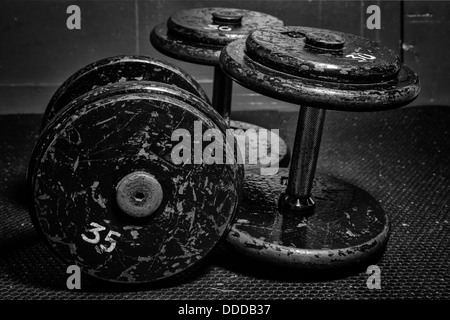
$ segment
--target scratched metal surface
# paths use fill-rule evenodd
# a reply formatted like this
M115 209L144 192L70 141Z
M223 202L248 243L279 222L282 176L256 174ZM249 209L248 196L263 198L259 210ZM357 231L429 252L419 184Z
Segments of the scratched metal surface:
M221 51L220 63L225 73L241 85L264 95L287 102L308 105L332 110L355 111L365 111L386 110L406 105L416 97L420 90L418 75L405 65L401 69L394 80L383 83L362 84L360 83L350 84L337 81L319 81L305 77L296 76L279 71L267 66L262 62L255 60L246 53L247 45L245 39L240 39L229 44ZM297 27L283 27L286 32L296 31Z
M167 22L169 30L175 33L181 37L202 43L216 45L225 45L237 39L244 38L250 31L265 27L274 27L284 25L281 20L271 15L251 10L247 10L228 8L219 8L197 8L177 12L170 16ZM214 21L214 14L237 16L242 16L241 21L235 25L226 25L228 28L224 31L221 29L211 28L211 25L219 27L220 23Z
M0 297L6 299L301 299L450 299L450 209L450 164L448 157L450 150L450 111L444 107L421 107L365 114L330 112L327 116L318 168L364 189L377 199L390 216L392 224L392 233L385 253L377 264L382 270L382 290L369 290L366 286L367 277L364 268L337 274L302 273L272 267L245 258L225 247L219 248L207 262L180 282L154 286L118 286L83 277L81 291L74 292L66 289L66 266L60 263L41 242L32 226L25 204L25 172L28 158L35 140L40 120L38 115L0 116L0 180L0 281ZM290 112L279 115L281 132L291 146L297 116ZM270 119L259 117L252 113L252 118L260 125L268 126ZM251 115L239 114L244 118Z
M66 105L73 100L86 93L98 87L117 82L138 81L152 81L174 85L191 93L209 102L209 98L194 78L174 65L163 61L142 56L116 56L103 59L89 64L71 75L58 89L52 97L46 109L42 122L42 128Z
M37 145L36 163L29 175L31 196L34 200L31 206L36 225L57 254L70 264L76 262L88 273L99 278L117 282L148 282L173 276L189 268L207 255L224 234L236 208L242 174L236 165L175 165L170 160L173 143L170 139L171 131L178 126L192 130L194 121L202 121L205 127L219 129L210 117L188 104L162 94L135 93L123 96L112 96L84 106L72 104L71 112L60 113L53 122L59 125L46 129ZM154 216L137 221L119 213L115 207L115 194L110 191L123 176L136 171L150 172L160 182L164 190L163 202ZM117 244L108 255L82 239L79 235L86 233L92 222L114 232L117 238ZM158 143L148 144L153 139ZM228 153L224 148L223 155Z
M244 195L231 230L227 237L227 241L240 251L246 253L259 260L312 270L354 266L355 262L367 264L367 260L381 251L387 242L389 227L386 214L380 206L378 202L363 190L334 177L316 172L312 194L312 198L316 201L314 213L307 220L302 214L282 215L278 214L279 200L286 189L286 185L289 173L288 169L280 168L278 174L270 176L252 175L247 175L244 184Z
M351 34L321 29L304 27L279 27L281 28L264 29L258 30L250 34L246 43L246 54L264 65L274 69L302 77L306 77L328 81L344 83L370 83L386 81L392 79L401 68L400 57L388 48L376 42ZM357 53L364 53L364 57L377 56L375 61L360 58L356 61L346 58ZM318 50L320 46L320 42L327 43L332 50L326 52Z
M160 52L173 58L188 62L206 65L219 65L220 50L227 44L234 40L243 38L252 30L263 27L273 27L282 26L283 22L279 19L270 15L251 10L247 10L224 8L197 8L195 9L185 10L179 11L170 16L168 20L154 27L150 35L150 40L153 46ZM220 25L213 22L213 13L222 13L226 12L237 15L242 15L241 25L225 26L229 29L225 31L213 28Z

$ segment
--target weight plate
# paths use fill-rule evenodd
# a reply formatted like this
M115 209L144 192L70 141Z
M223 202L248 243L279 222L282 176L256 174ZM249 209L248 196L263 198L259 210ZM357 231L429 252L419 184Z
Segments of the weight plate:
M173 98L180 99L186 103L194 104L198 110L199 110L211 119L219 127L222 132L226 132L228 126L222 117L203 100L182 89L158 82L142 81L129 81L125 82L119 82L96 88L79 97L71 102L59 112L66 116L70 115L76 109L93 103L97 101L111 96L123 94L145 93L149 93L163 94ZM27 173L27 177L29 177L33 171L37 156L35 149L30 159ZM51 121L47 127L53 128L59 125L58 121ZM51 134L46 134L44 130L40 135L52 138Z
M386 110L401 107L414 100L420 92L419 78L412 70L405 66L402 67L394 80L385 82L370 84L352 84L310 79L289 74L263 65L246 55L246 42L244 38L231 43L222 50L220 58L220 64L225 73L241 85L252 90L279 100L318 108L348 111L369 111Z
M194 42L213 45L219 45L224 46L232 41L246 37L248 33L254 30L265 27L273 27L282 26L283 22L275 17L264 13L242 9L226 8L196 8L194 9L182 10L172 15L168 20L167 25L169 30L178 36Z
M177 67L166 62L142 56L117 56L115 57L107 58L90 64L78 71L67 79L58 89L51 99L45 111L42 122L41 130L55 114L71 101L95 88L116 82L139 81L154 81L173 85L190 92L208 102L209 99L204 91L194 78Z
M95 102L108 97L119 95L141 93L150 93L163 94L176 99L181 99L184 103L194 104L197 109L214 121L221 131L225 133L228 126L222 117L203 100L181 89L165 84L146 81L130 81L114 83L94 89L72 101L59 112L59 118L69 117L74 111L84 106L91 105ZM29 190L33 189L34 182L32 178L35 166L42 152L37 145L33 150L29 163L26 176ZM54 129L60 125L58 120L54 121L50 121L41 134L39 146L45 146L49 139L53 139ZM39 225L34 215L30 215L35 225ZM238 151L238 145L234 148ZM242 165L238 169L242 171ZM240 176L244 175L241 171Z
M95 277L114 282L150 282L173 276L193 266L207 255L226 231L236 209L243 176L242 166L235 164L175 164L171 157L171 151L178 142L170 141L174 128L184 128L194 137L194 121L200 121L203 129L217 129L222 132L218 125L194 105L166 94L153 92L113 95L84 106L74 103L56 116L40 137L34 151L37 160L30 175L31 214L38 228L50 245L65 262L81 265L82 270ZM143 208L147 213L139 218L136 210ZM124 197L129 206L123 207L119 199ZM223 155L227 154L228 144L223 145ZM151 195L156 193L158 199L153 202Z
M161 23L153 29L150 35L150 42L157 50L166 55L173 58L192 63L200 64L204 65L215 66L219 64L220 53L223 47L223 45L216 46L199 43L182 38L172 33L168 32L167 23Z
M355 35L329 30L304 27L280 27L276 28L256 30L249 35L246 41L246 54L254 60L265 66L297 76L341 83L377 83L394 79L402 66L398 55L388 48L370 40Z
M267 262L285 266L303 269L327 269L352 266L356 264L365 262L383 251L388 240L389 230L389 218L376 200L362 189L341 180L325 175L316 175L312 195L317 200L314 214L306 218L300 215L292 213L280 214L278 200L285 189L289 170L281 169L277 175L269 176L247 175L244 184L244 195L235 218L235 222L227 237L227 241L232 244L234 248L248 255Z

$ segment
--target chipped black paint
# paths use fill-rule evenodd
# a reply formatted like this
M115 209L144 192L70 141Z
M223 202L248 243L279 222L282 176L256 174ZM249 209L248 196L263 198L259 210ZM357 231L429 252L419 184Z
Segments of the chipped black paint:
M200 43L223 46L237 39L245 38L251 31L265 27L275 27L283 25L282 21L275 17L267 14L255 11L241 9L227 8L196 8L177 12L170 17L167 22L168 29L180 37L196 42ZM213 14L216 13L223 15L233 15L242 17L239 23L218 23ZM211 25L215 25L220 28L211 28ZM221 26L227 27L224 29L219 27Z
M324 176L315 176L315 172L326 109L357 111L368 111L383 110L401 107L415 99L420 91L418 75L405 66L399 66L398 58L383 48L361 39L327 30L292 27L254 31L246 40L242 39L229 44L221 52L220 63L224 72L243 86L271 97L301 105L291 162L291 172L283 171L273 177L247 175L245 183L245 197L227 240L239 250L254 257L275 263L300 268L332 268L352 265L366 260L377 254L385 247L389 233L388 217L376 200L363 190L335 178ZM373 56L382 58L380 62L354 61L350 64L344 59L345 49L354 52L369 52ZM285 202L292 198L294 202Z
M188 74L174 65L159 60L141 56L117 56L97 61L81 69L68 78L58 89L52 97L45 111L42 122L41 129L43 129L56 113L73 100L95 88L118 82L137 81L152 81L169 84L176 86L202 98L209 102L207 95L199 84Z
M161 23L152 30L150 34L150 42L160 52L172 58L192 63L213 66L215 66L219 64L220 53L223 48L223 45L211 45L194 42L180 37L168 31L167 24L165 23Z
M228 126L224 120L208 103L184 90L167 84L157 82L145 81L129 81L114 83L97 88L84 94L72 101L62 109L58 111L66 117L70 116L76 110L86 105L90 105L97 101L111 96L141 93L152 93L163 94L173 98L180 99L185 103L194 104L198 110L209 117L220 128L222 132L226 132ZM55 121L50 121L47 127L42 131L40 139L44 136L52 139L52 130L59 125L58 119ZM27 175L28 177L32 174L34 166L37 162L37 157L39 156L36 152L36 147L31 157Z
M205 101L179 88L159 83L138 81L113 84L95 89L69 103L44 129L34 150L28 173L30 197L30 212L35 226L54 251L66 262L79 264L84 271L95 277L116 282L149 282L169 277L189 268L205 257L228 229L238 202L243 178L243 165L174 165L171 161L170 153L175 142L169 141L174 128L181 127L192 131L195 119L203 122L203 129L218 128L224 134L227 127L222 118L210 108ZM136 220L122 213L115 202L115 187L121 178L134 171L144 171L154 175L162 186L164 194L162 204L151 217ZM92 238L90 231L92 221L107 228L98 244L91 244L82 239L82 234ZM109 231L119 232L116 248L109 253L101 249L100 245L110 245L104 238Z
M215 66L213 97L213 107L223 116L228 119L231 107L231 97L232 83L230 79L224 75L219 66L220 53L224 46L234 40L246 37L250 31L267 26L282 26L283 22L275 17L262 13L248 10L224 8L198 8L178 12L171 16L166 23L162 23L154 27L150 34L150 41L157 50L170 57L192 63ZM279 156L278 164L272 162L272 166L288 166L290 157L286 142L280 138ZM217 19L228 20L224 25L231 30L225 31L211 27ZM252 125L240 123L239 128L246 130L252 128ZM249 165L246 160L246 170L252 169L255 165Z
M348 83L325 81L296 76L266 66L254 60L246 54L246 40L238 40L223 48L221 55L221 65L225 73L241 85L257 92L283 101L319 108L346 111L372 111L394 109L405 105L415 99L419 93L420 89L419 79L416 73L404 65L393 80L384 82L370 84L364 83Z
M273 26L273 27L282 26L283 22L275 17L263 13L247 10L226 8L195 8L197 9L184 10L176 13L169 18L167 22L162 23L156 26L152 31L150 35L150 41L155 48L164 54L177 59L194 63L214 66L219 64L220 51L229 43L237 39L245 38L249 32L262 27ZM234 14L240 14L244 17L239 25L227 25L231 30L227 31L211 28L214 12L230 12Z
M276 70L282 71L292 75L307 78L343 83L378 83L394 79L401 68L400 57L389 49L373 41L350 34L321 29L302 27L281 27L276 28L257 30L251 33L246 41L246 54L254 60L261 64ZM368 55L374 58L361 61L351 56L358 53ZM338 48L340 43L344 47L340 49L320 49L316 46L333 47L332 44ZM328 39L332 36L343 41L333 43ZM314 46L308 45L308 41L314 44ZM293 32L296 36L292 37Z
M88 105L92 105L98 101L113 96L143 93L154 94L162 94L175 99L180 99L184 102L190 104L194 104L197 109L209 117L219 127L221 131L225 133L228 126L224 119L203 100L181 89L166 84L147 81L129 81L110 84L105 86L94 89L79 97L71 102L61 110L58 118L54 121L50 121L41 134L38 142L33 150L30 160L27 172L27 180L30 189L34 182L32 179L35 165L36 165L41 154L40 148L53 138L55 130L60 126L59 120L68 117L78 109ZM240 166L238 170L243 170Z
M383 249L388 241L389 225L388 217L376 200L363 190L341 180L325 175L317 175L314 182L313 196L317 201L314 215L307 218L294 214L283 214L279 212L278 203L278 198L284 191L286 186L281 182L288 178L288 169L281 169L277 175L269 176L247 175L244 184L244 196L235 219L235 223L227 237L228 242L232 244L236 249L244 253L268 262L299 268L330 268L350 266L365 261L369 258Z

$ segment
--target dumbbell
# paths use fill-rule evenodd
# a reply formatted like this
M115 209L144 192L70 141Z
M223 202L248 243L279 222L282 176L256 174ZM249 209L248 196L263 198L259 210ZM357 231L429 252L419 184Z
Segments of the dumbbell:
M172 152L178 143L170 138L175 129L181 128L194 136L196 123L201 125L202 134L212 129L225 140L227 124L205 99L204 92L193 78L172 65L151 58L121 56L105 59L87 66L66 80L54 95L45 113L43 129L33 151L27 172L28 194L30 214L36 229L46 243L65 263L78 265L87 274L107 281L125 283L147 283L179 276L202 262L228 230L237 207L243 183L244 167L238 163L234 149L228 144L223 144L222 153L236 160L220 164L204 162L200 164L173 161Z
M214 66L214 72L212 102L213 107L221 114L235 131L235 135L244 135L247 130L252 129L257 133L264 132L262 127L240 121L230 120L232 93L232 80L225 75L219 65L220 52L225 45L235 40L246 37L249 32L261 27L282 26L283 22L274 16L254 11L229 8L196 8L177 12L169 17L168 21L157 25L150 34L150 41L157 50L166 55L176 59L196 64ZM277 151L270 150L271 139L264 134L260 136L247 134L246 138L251 139L245 151L245 169L252 170L268 162L266 158L259 162L259 158ZM289 151L286 143L273 131L271 136L278 142L278 157L271 155L271 167L286 167L289 163ZM265 152L258 152L256 146L269 149ZM253 158L257 158L257 166L251 164ZM248 154L252 154L251 159Z
M382 45L358 36L329 30L305 27L287 27L267 28L254 31L245 39L235 41L226 46L221 53L220 64L226 74L245 87L270 97L300 105L290 170L280 169L278 174L270 176L247 175L244 185L244 197L227 240L236 249L248 255L274 264L304 269L325 270L359 265L378 258L385 248L389 237L390 224L388 216L378 202L369 193L354 185L324 173L315 173L325 116L327 109L356 112L379 111L398 108L414 100L421 90L417 74L401 63L397 54Z
M133 56L121 55L100 60L90 64L79 70L69 77L57 90L51 98L49 103L46 108L41 123L41 131L45 127L50 120L64 107L72 101L93 89L115 83L121 83L131 81L151 81L173 85L189 92L204 100L210 105L210 101L203 89L194 78L176 66L166 62L144 56Z

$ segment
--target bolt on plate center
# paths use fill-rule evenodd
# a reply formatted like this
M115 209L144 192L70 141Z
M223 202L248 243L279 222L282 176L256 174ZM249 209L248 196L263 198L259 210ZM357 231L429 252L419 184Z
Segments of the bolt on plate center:
M244 15L233 11L220 11L216 12L212 13L214 23L224 25L241 25L242 21L242 19Z
M120 180L116 187L116 199L119 206L122 211L132 217L145 217L149 216L159 208L163 198L163 191L159 182L151 175L145 172L138 171L129 174Z

